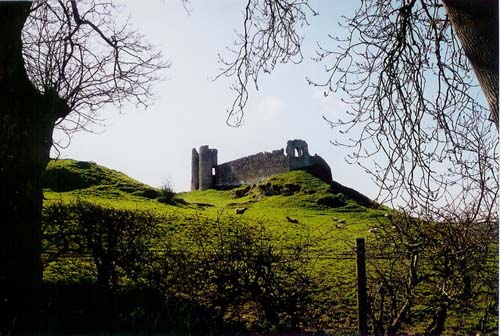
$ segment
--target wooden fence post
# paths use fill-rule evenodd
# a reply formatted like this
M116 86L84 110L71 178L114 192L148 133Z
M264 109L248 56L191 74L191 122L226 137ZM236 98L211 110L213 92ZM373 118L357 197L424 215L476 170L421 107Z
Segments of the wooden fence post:
M366 272L365 249L365 238L356 238L356 250L357 272L357 279L358 293L357 297L358 301L358 333L362 336L368 335L367 310L368 310L367 301L366 278Z

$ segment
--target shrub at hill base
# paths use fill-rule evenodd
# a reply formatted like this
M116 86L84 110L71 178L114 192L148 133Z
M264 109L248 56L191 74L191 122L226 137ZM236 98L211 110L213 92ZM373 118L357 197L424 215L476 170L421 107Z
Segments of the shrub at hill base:
M74 316L65 316L72 311L83 311L76 324L70 327L52 324L49 329L119 329L176 330L180 332L214 332L242 330L308 329L313 314L328 315L318 309L328 310L329 305L325 302L318 303L318 292L327 290L326 284L313 269L309 244L283 241L279 241L268 234L261 223L248 223L232 217L209 219L201 216L179 219L175 224L186 228L181 231L167 233L166 227L167 218L147 212L115 209L78 201L72 204L54 203L44 209L44 274L51 308L47 310L47 320L55 320L51 314L60 317L55 321L78 320ZM77 298L82 302L75 302L67 297Z
M44 208L44 247L48 261L63 257L71 257L75 258L90 257L95 268L97 284L105 288L112 288L127 282L139 283L143 278L145 269L153 258L155 251L159 244L158 239L164 236L159 217L150 212L142 211L134 211L108 208L86 202L78 201L72 204L55 203Z
M325 289L326 285L313 273L311 256L307 245L294 243L277 243L266 231L262 223L250 223L232 218L225 221L197 217L191 219L184 241L171 241L165 254L160 273L156 274L157 287L162 289L166 296L188 305L192 301L206 314L205 319L210 323L209 330L287 330L307 328L315 293ZM198 322L200 311L189 311L186 321Z
M441 221L432 221L415 218L403 213L394 212L386 223L380 223L376 231L376 238L368 246L369 273L373 275L369 280L371 308L370 313L374 335L393 335L405 325L406 330L413 329L413 334L438 335L448 332L452 334L463 334L463 330L471 330L475 334L495 334L498 329L498 226L497 220L478 222L472 217L451 214L442 217Z

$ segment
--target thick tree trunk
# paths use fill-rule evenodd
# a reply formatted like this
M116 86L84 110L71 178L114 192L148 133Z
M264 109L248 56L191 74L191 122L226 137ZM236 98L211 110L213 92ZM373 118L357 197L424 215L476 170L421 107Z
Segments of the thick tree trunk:
M442 334L444 332L446 319L447 319L448 311L448 302L446 302L444 298L443 301L434 313L431 324L428 327L425 333L425 335L432 336L438 336Z
M491 114L491 118L494 122L498 130L499 125L498 104L498 73L499 69L498 58L498 50L499 46L498 41L499 36L498 31L498 0L442 0L454 29L457 34L466 54L474 69L476 75L490 107Z
M52 133L55 121L65 110L65 104L56 94L48 93L42 94L35 89L27 77L22 56L21 30L29 13L30 2L0 2L0 219L0 334L10 331L31 330L36 327L36 316L39 309L38 295L40 291L42 275L41 262L41 242L42 176L46 167L52 142Z

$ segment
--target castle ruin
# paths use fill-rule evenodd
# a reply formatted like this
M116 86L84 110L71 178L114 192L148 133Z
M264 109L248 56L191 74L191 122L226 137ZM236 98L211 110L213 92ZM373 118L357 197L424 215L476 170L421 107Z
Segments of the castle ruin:
M201 146L198 152L194 147L192 150L192 169L191 190L222 189L228 189L246 184L249 185L255 184L273 175L295 170L304 170L321 179L328 183L332 183L332 177L330 168L326 162L318 155L313 156L309 154L307 143L304 140L296 139L287 141L286 151L282 149L269 152L263 152L224 163L218 165L217 154L217 149L210 149L208 145Z

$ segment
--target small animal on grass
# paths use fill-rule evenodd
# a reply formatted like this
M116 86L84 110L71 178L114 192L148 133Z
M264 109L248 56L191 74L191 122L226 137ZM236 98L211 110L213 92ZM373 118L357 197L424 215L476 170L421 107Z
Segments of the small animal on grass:
M245 207L241 208L236 208L235 210L235 214L240 215L244 213L247 209L248 208Z
M288 221L288 222L297 224L298 223L299 223L298 219L292 217L286 216L286 218Z

